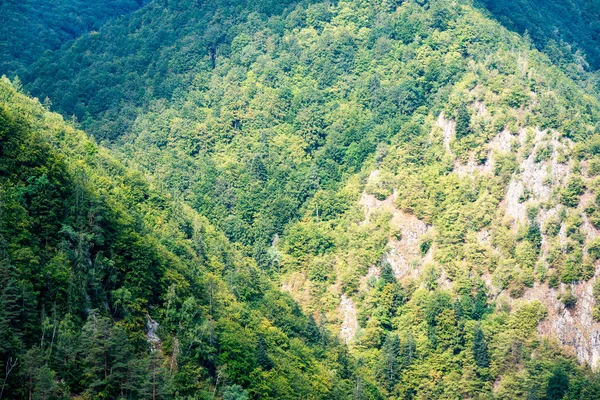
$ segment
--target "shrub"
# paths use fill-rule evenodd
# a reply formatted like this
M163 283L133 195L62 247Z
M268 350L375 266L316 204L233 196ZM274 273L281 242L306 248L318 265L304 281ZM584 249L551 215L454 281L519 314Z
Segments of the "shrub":
M596 238L591 241L588 245L587 252L588 250L588 255L590 256L593 261L597 261L600 257L600 238Z
M544 225L544 233L548 236L553 237L557 236L560 231L561 227L561 221L556 218L551 218L553 219L548 219Z
M546 144L539 146L539 147L536 152L534 159L536 163L539 163L550 159L552 155L553 150L550 144Z
M577 207L580 200L580 196L585 192L585 186L581 178L577 177L570 179L567 185L561 192L561 201L565 206L570 207Z
M560 298L561 302L566 306L564 307L571 309L575 307L577 303L577 298L573 293L570 287L560 296Z
M432 239L428 238L426 239L425 239L420 243L419 247L421 255L424 256L427 254L430 249L432 245Z

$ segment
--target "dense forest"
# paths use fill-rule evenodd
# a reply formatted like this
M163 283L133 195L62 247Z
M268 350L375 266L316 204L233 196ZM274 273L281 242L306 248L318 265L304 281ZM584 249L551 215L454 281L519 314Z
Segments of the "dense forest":
M515 30L522 34L527 33L539 49L546 52L554 62L559 62L566 56L584 58L583 65L587 65L591 68L597 70L600 66L600 4L594 0L557 0L553 1L527 0L506 1L502 0L481 0L486 8L507 27Z
M6 379L2 386L3 398L65 398L78 393L90 398L211 398L217 393L234 400L252 397L291 398L344 398L355 390L356 381L363 381L355 363L339 341L302 312L289 296L277 291L252 260L244 255L204 219L188 207L156 189L141 173L128 169L54 113L49 113L40 103L26 98L5 80L0 83L1 194L0 222L2 285L0 301L0 352ZM364 382L364 398L377 397L377 391Z
M129 13L141 7L148 0L96 0L92 2L81 0L52 0L48 1L28 0L3 0L0 4L0 73L12 76L21 72L40 57L45 51L58 49L64 44L80 36L85 33L98 30L109 20Z
M54 31L51 14L84 22L68 36L28 52L34 63L4 57L1 72L21 78L0 80L0 360L1 398L356 399L595 399L600 397L600 345L600 189L599 10L594 1L496 2L462 0L398 1L237 1L155 0L147 3L121 2L111 13L65 0L52 14L12 7L16 16ZM5 44L15 56L17 44Z

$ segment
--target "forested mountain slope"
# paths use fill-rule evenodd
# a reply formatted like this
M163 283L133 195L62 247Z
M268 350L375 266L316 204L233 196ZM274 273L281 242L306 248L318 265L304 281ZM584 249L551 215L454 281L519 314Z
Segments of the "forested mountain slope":
M198 2L191 0L170 0L164 2L156 1L124 20L110 24L98 35L88 35L62 50L45 55L32 67L22 71L27 89L40 98L52 97L56 110L66 115L75 115L96 137L114 140L127 132L141 107L145 107L152 99L179 97L183 88L194 83L194 77L202 71L211 70L219 57L232 53L232 40L241 33L241 24L250 17L260 20L273 15L267 25L272 32L279 35L281 30L293 28L303 17L294 11L295 1L272 2L268 0L228 2L224 1ZM597 69L599 55L598 8L595 2L588 0L567 1L563 0L542 1L532 0L520 0L515 2L476 2L477 6L490 10L494 16L508 27L522 33L528 31L533 39L533 43L573 78L587 81L598 94L597 80L584 72ZM398 2L387 1L374 8L393 9ZM328 19L323 10L306 18ZM417 34L418 27L412 26L402 34L409 35ZM6 37L20 40L24 36L6 31ZM371 10L366 14L373 18L378 13ZM7 41L7 49L19 48ZM379 33L374 33L369 40L379 37ZM305 0L299 4L311 4L310 0ZM29 39L26 43L40 43ZM434 3L432 11L438 8Z
M527 32L540 50L544 51L555 62L562 62L565 58L580 57L585 59L582 65L588 64L591 69L597 70L600 66L600 2L593 0L481 0L482 4L493 13L496 18L508 28L523 33ZM565 44L571 47L570 51L560 44Z
M150 182L210 221L262 278L290 293L317 322L345 340L363 376L341 375L342 386L353 378L355 398L378 391L386 398L549 398L598 398L599 385L590 367L596 368L600 355L597 271L600 259L598 179L600 172L599 101L570 78L579 61L556 64L528 40L489 18L489 14L469 0L297 2L287 3L172 0L153 2L135 13L40 59L23 79L34 95L49 98L66 117L73 114L96 138L107 141L118 158L143 172ZM254 388L254 375L247 381L237 380L257 399L265 396ZM265 309L278 314L278 306L270 303Z
M140 110L146 108L151 101L157 99L168 99L181 94L191 85L197 72L212 70L221 54L229 52L231 41L237 34L240 22L247 21L249 16L263 19L272 14L280 13L292 0L275 2L270 0L229 2L224 0L201 2L193 0L152 1L148 6L122 20L107 25L97 34L86 35L61 51L46 54L21 77L32 94L41 98L52 97L56 109L65 115L75 115L85 128L100 139L117 139L128 131Z
M127 399L216 398L238 399L257 398L381 398L373 384L362 379L346 349L311 318L305 317L290 297L279 292L249 258L245 256L201 216L155 189L141 173L126 168L90 139L36 102L17 92L5 78L0 81L0 367L3 376L0 398L15 399L120 398Z
M132 12L148 1L142 0L97 0L91 1L77 0L3 0L0 4L0 74L14 75L35 61L47 50L56 50L68 41L76 38L85 33L97 30L108 20Z

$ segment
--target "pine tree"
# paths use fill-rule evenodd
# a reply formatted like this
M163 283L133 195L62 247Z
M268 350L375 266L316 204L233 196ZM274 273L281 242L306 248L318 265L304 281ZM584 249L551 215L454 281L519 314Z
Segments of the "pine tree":
M83 363L83 369L84 381L88 389L89 394L94 395L107 395L107 387L110 370L111 370L109 353L108 340L111 328L111 320L107 317L100 315L97 310L92 310L89 315L87 320L82 329L81 340L81 352L84 356Z
M559 400L563 398L569 387L569 379L563 368L557 367L554 371L548 382L547 393L547 400Z
M311 314L308 318L306 329L306 334L309 340L313 343L318 343L320 339L320 329L313 317Z
M461 103L457 110L456 121L456 138L459 139L465 137L471 133L470 123L471 125L471 118L469 112L465 103Z
M51 369L48 365L44 365L38 368L33 378L34 384L34 390L32 394L32 400L48 400L54 398L55 393L57 390L56 372Z
M13 267L9 265L9 260L0 260L0 356L2 356L2 360L6 359L14 348L18 348L19 346L13 326L19 315L19 300L16 274Z
M384 387L390 392L392 392L399 379L400 365L399 355L400 353L400 341L397 335L390 332L387 336L383 346L381 360L380 378Z
M111 366L111 372L109 378L110 386L122 397L126 395L129 389L134 387L135 382L130 382L137 377L132 376L130 369L130 362L133 358L131 346L126 332L122 326L116 326L111 329L110 335L107 340L107 345L109 350Z
M76 386L83 380L83 368L80 367L78 360L82 346L80 344L80 336L81 330L76 323L76 319L70 314L66 314L59 323L54 348L52 354L54 369L59 372L61 377L65 382L66 386Z
M257 347L257 361L260 366L265 370L269 370L274 367L273 362L269 356L267 351L268 347L267 343L263 336L260 336L258 340Z
M478 325L474 332L473 354L476 365L480 368L489 368L489 357L487 345L483 332Z
M538 253L541 247L542 242L542 238L541 231L539 223L535 222L533 222L529 224L526 236L526 239L532 243Z
M416 345L413 334L410 330L407 334L405 339L402 344L401 351L402 358L401 363L401 368L406 368L412 364L412 362L416 355Z
M153 400L166 399L167 397L167 389L169 382L169 377L166 369L164 365L164 359L160 350L154 350L149 355L147 364L148 368L148 378L146 389L146 391L141 393L143 398L148 398Z
M390 264L388 262L384 262L381 268L380 278L386 283L396 283L396 279Z
M486 292L485 287L481 287L478 291L475 297L473 304L472 318L476 320L482 319L485 314L488 310L487 300L488 301Z

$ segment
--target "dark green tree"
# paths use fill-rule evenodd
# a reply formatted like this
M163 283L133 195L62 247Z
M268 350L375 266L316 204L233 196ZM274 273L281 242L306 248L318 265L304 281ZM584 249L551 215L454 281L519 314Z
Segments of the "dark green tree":
M461 103L457 110L456 115L456 138L460 139L468 135L472 132L470 125L471 125L471 117L467 107L466 103Z
M409 367L412 363L416 356L416 344L412 332L409 330L401 345L401 366L403 369Z
M476 320L482 319L489 309L487 302L488 300L485 286L482 285L476 294L474 299L473 304L472 318Z
M393 333L389 333L386 338L382 350L380 365L380 379L384 387L391 393L399 380L400 368L400 341L398 336Z
M384 262L381 268L380 278L386 283L396 283L396 279L395 277L392 269L390 263L386 262Z
M487 344L485 337L483 332L479 326L477 326L474 333L473 348L473 354L475 361L476 365L480 368L489 368L489 356Z
M265 370L269 370L273 368L274 364L272 360L268 354L268 345L266 341L262 335L258 338L256 354L258 364Z
M542 237L540 228L539 223L535 222L533 222L529 224L529 225L526 236L527 240L529 240L534 246L539 253L539 249L540 251L542 241Z
M547 392L547 396L548 400L559 400L563 398L569 388L569 380L568 376L562 367L556 367L553 372L548 382Z
M89 393L98 396L110 396L109 377L111 370L109 341L108 341L111 331L111 322L109 318L101 315L97 310L92 310L90 313L86 322L82 329L81 340L81 354L83 354L83 372L85 384Z
M581 391L581 400L594 400L600 398L600 377L594 375L586 382Z

